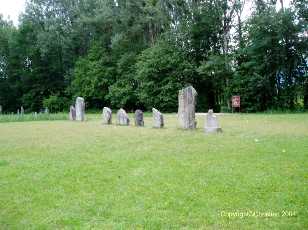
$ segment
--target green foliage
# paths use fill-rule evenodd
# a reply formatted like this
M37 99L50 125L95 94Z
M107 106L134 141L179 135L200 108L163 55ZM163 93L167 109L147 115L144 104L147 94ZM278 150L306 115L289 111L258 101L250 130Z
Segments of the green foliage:
M140 100L145 106L149 110L154 107L163 111L175 111L177 107L177 98L178 90L187 84L191 83L194 72L194 69L192 65L181 51L175 46L167 42L162 41L149 48L144 50L139 57L136 65L137 73L136 75L138 87L138 96Z
M21 122L40 121L47 121L66 120L68 119L68 115L63 113L52 113L47 114L43 113L39 113L35 114L36 113L33 113L29 114L20 115L14 114L8 114L0 115L0 123L15 122Z
M108 93L108 87L113 81L115 73L115 69L113 61L109 53L105 50L98 44L94 43L88 53L86 57L82 57L76 62L71 89L74 97L79 96L85 97L90 106L101 106L106 103L105 98Z
M67 98L56 95L52 95L43 100L43 104L44 108L48 108L51 113L66 111L69 106L69 101Z
M67 0L60 1L50 0L33 0L28 2L26 9L20 20L20 26L16 28L0 16L0 103L6 112L14 111L22 105L29 111L39 111L43 106L43 101L53 95L70 98L81 96L85 97L88 108L97 109L107 105L117 108L122 107L129 109L159 107L167 111L176 111L177 90L190 83L198 90L198 110L205 111L210 108L220 112L221 107L230 107L230 97L234 94L239 94L242 99L242 109L249 111L280 109L293 110L307 106L307 35L307 3L303 0L293 0L290 8L276 9L276 1L267 0L253 1L254 6L252 14L247 20L242 17L246 1L216 0L193 1L175 0L138 0L85 0L81 1Z
M205 111L210 108L215 109L213 110L220 113L220 105L224 104L230 98L230 94L225 90L227 85L227 80L230 79L233 73L231 70L230 62L230 58L224 55L210 55L207 61L202 62L200 66L199 66L197 70L200 76L200 81L203 87L203 98L199 99L199 103L200 102L206 105Z
M300 32L300 27L294 22L294 13L289 10L275 12L274 8L263 9L261 13L253 16L248 23L249 42L243 50L239 50L240 54L242 60L236 71L234 79L232 78L230 87L232 94L237 94L242 95L244 109L254 111L266 110L272 108L278 108L295 109L299 98L303 95L301 89L303 75L298 71L304 61L302 56L304 51L303 42L298 35Z

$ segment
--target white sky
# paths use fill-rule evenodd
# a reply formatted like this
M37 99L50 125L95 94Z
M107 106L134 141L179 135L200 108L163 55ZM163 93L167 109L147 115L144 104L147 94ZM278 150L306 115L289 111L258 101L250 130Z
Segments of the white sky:
M25 4L26 0L0 0L0 15L1 13L4 17L6 19L10 18L13 21L14 25L18 25L18 20L19 14L23 12L25 7ZM251 4L252 0L246 0L245 8L244 9L243 16L246 17L250 14L251 8ZM284 0L284 3L285 7L288 7L290 3L290 0ZM277 1L277 7L279 10L280 6L279 1Z
M0 15L1 13L4 17L6 19L10 18L14 23L14 25L18 25L18 20L19 14L23 12L25 7L25 4L26 0L0 0Z

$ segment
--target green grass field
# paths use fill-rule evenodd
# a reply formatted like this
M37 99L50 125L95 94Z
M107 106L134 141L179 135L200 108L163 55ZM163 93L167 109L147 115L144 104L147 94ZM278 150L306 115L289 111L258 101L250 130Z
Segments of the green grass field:
M176 128L176 116L171 114L165 117L166 127L160 130L151 128L152 120L148 115L145 119L146 127L142 128L101 125L100 115L90 115L88 122L52 121L16 122L0 124L0 229L308 229L308 114L268 115L250 115L228 114L219 116L223 131L220 135L205 135L202 130L204 117L198 116L198 129L194 131L185 131Z

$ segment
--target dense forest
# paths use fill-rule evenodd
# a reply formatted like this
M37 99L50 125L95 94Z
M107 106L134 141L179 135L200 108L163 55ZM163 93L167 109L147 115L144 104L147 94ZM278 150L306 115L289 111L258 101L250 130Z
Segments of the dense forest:
M14 112L22 105L26 111L38 111L47 106L51 112L67 111L76 96L85 97L87 108L100 109L104 106L131 110L137 108L148 110L153 107L168 112L177 111L177 95L180 88L189 85L194 86L198 93L198 111L205 111L212 107L216 112L230 110L230 99L232 95L241 95L241 110L249 112L272 110L301 110L308 109L307 40L308 22L308 0L295 0L286 8L283 0L256 0L252 1L238 0L28 0L25 12L21 15L18 27L0 17L0 104L5 112ZM244 11L246 3L252 4L251 14L246 17Z

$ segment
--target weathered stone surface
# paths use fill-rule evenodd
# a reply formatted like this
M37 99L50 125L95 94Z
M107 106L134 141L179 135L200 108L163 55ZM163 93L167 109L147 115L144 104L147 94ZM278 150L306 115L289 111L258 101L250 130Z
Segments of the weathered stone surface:
M85 119L85 105L84 98L80 97L77 97L75 105L76 115L76 121L84 121Z
M128 126L130 122L130 120L125 110L121 108L122 109L118 110L117 115L117 124L120 125L124 125Z
M206 133L213 133L222 132L222 130L220 126L219 125L217 117L214 114L212 109L211 108L208 112L208 114L206 116L205 126L204 128Z
M144 126L143 112L142 111L138 109L138 110L135 111L135 126Z
M76 120L76 111L74 106L72 104L70 107L69 118L69 120L74 121Z
M178 110L178 119L180 127L184 129L195 129L196 127L195 113L196 99L197 93L195 89L191 86L188 87L183 89L179 91L178 100L179 105Z
M112 122L112 110L110 108L106 107L104 107L103 110L102 116L103 124L111 124Z
M161 112L154 108L152 108L153 118L154 123L153 127L156 128L163 128L164 126L164 121L163 114Z

